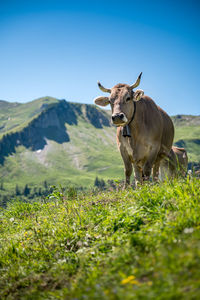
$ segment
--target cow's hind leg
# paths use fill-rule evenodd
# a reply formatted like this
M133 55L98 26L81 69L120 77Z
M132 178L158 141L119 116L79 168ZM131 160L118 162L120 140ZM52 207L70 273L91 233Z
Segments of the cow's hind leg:
M131 161L128 161L130 162L126 164L125 167L125 186L126 188L129 184L130 186L130 178L133 170Z
M158 181L159 177L159 171L160 163L163 158L164 157L158 156L154 164L153 169L153 179L154 181Z
M158 151L158 147L154 147L156 148L152 149L151 153L149 155L148 159L145 163L143 169L143 176L145 181L148 181L150 178L152 170L152 168L154 164L154 163L157 159ZM158 165L158 170L159 168L159 163ZM160 161L159 162L160 164Z

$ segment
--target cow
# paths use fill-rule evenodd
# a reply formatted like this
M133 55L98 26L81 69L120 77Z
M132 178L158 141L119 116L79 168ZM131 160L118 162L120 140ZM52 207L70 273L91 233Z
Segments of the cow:
M188 166L188 160L187 151L183 148L172 146L172 148L169 153L167 157L162 160L160 164L160 174L161 180L164 180L166 178L172 178L176 177L180 175L184 177L186 175Z
M117 126L117 143L124 163L125 179L125 187L130 184L130 178L134 166L135 174L135 182L136 186L143 183L144 180L149 180L153 167L153 179L158 180L160 161L168 155L172 146L174 135L174 127L171 119L164 110L157 106L153 100L149 97L144 95L142 90L133 91L140 83L142 73L141 72L135 83L131 85L119 83L112 88L111 89L103 87L99 81L98 84L100 90L110 94L110 97L101 96L94 99L95 104L101 106L106 106L110 104L112 112L112 123Z

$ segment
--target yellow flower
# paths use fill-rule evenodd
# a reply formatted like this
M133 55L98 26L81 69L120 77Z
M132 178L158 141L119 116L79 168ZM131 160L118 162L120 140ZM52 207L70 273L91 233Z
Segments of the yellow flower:
M131 275L121 281L121 284L125 285L126 284L131 284L140 285L139 281L135 279L135 276L133 275Z

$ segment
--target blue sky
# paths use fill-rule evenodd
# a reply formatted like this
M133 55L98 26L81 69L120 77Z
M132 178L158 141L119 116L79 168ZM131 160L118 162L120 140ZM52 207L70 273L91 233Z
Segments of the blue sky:
M121 1L95 1L65 1L35 0L24 1L0 0L0 99L9 101L26 102L47 95L76 102L93 103L93 98L102 94L97 85L97 79L106 87L111 87L119 82L130 84L135 81L139 73L143 72L140 88L172 116L179 113L200 115L200 100L198 88L200 84L199 72L200 68L200 2L193 0L188 1L170 0L155 1L145 0L131 1L125 0Z

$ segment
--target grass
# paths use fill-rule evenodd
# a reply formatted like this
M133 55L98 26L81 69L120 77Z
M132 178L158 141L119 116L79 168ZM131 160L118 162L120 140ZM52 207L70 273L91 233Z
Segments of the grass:
M200 294L200 179L189 178L181 179L155 185L147 184L137 190L95 192L84 194L79 194L73 189L64 190L55 188L53 193L42 202L26 203L15 201L0 213L0 232L1 236L0 245L0 299L7 299L199 299Z

